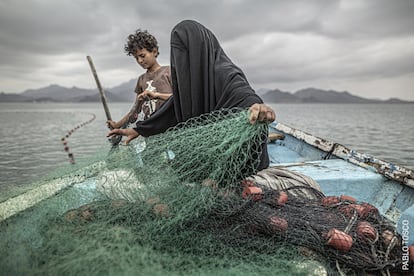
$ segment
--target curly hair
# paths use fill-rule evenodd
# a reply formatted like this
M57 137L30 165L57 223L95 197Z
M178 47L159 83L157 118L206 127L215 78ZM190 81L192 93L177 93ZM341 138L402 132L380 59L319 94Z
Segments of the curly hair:
M128 56L133 55L134 55L137 50L140 49L145 49L149 51L154 51L152 50L157 49L157 52L156 57L159 55L157 39L146 30L137 29L134 34L130 34L127 38L127 42L124 47L125 52Z

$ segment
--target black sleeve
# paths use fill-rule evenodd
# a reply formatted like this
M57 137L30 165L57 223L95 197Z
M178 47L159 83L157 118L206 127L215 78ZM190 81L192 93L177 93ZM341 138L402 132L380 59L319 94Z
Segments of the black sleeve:
M263 102L261 98L256 94L252 94L248 96L240 103L240 105L241 107L248 108L254 104L258 103L259 104L263 104Z

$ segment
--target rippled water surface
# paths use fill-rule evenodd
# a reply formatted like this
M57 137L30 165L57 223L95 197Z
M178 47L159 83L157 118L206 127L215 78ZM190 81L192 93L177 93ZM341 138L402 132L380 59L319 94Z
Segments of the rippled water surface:
M312 134L343 145L355 150L367 153L381 159L414 169L414 104L281 104L272 105L276 111L277 115L277 120L284 123Z
M105 124L105 114L101 105L94 103L83 104L67 103L63 104L49 103L0 103L0 199L6 197L9 192L25 186L45 175L57 168L70 164L67 152L65 152L61 139L71 130L81 124L89 121L96 117L92 122L78 129L67 139L69 151L73 153L75 161L92 155L99 149L108 144L105 136L108 130ZM115 104L110 108L114 118L121 117L123 110L128 110L129 105Z
M69 164L68 156L63 147L61 139L70 130L96 116L95 120L78 129L67 139L69 148L76 160L88 157L103 147L110 147L105 136L107 132L105 115L101 103L66 103L62 104L50 103L0 103L0 199L7 197L8 192L17 188L26 186L40 177L59 167ZM414 148L413 144L414 136L414 105L406 104L356 104L277 104L273 105L277 113L277 120L293 127L298 128L315 135L344 145L356 150L368 153L382 159L393 162L414 169ZM118 119L132 106L127 103L111 103L110 107L113 118Z

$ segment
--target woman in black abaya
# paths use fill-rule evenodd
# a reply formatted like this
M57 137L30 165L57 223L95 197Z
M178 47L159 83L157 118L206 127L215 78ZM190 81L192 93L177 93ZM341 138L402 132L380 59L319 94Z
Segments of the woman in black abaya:
M171 74L173 89L173 94L149 119L139 122L134 129L113 129L107 136L118 135L127 135L126 144L140 135L145 137L161 133L178 123L211 111L232 107L249 108L250 114L250 122L263 121L271 122L275 120L275 112L263 102L250 86L243 72L227 57L213 33L198 22L190 20L185 20L176 25L171 32ZM266 147L263 140L263 150L261 158L261 163L258 169L266 168L269 163Z

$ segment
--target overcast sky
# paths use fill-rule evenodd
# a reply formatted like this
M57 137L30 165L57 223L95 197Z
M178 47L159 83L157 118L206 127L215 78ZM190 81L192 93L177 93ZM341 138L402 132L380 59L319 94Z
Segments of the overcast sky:
M112 0L0 0L0 90L9 93L20 93L27 89L44 87L53 84L69 87L95 88L95 84L86 59L86 55L92 56L103 86L109 88L138 77L143 71L132 58L124 53L124 46L127 36L138 28L146 29L158 38L160 46L159 62L164 65L169 63L169 42L170 32L174 25L185 19L195 19L214 32L228 55L246 74L254 89L267 88L293 92L308 87L346 91L363 97L387 99L393 97L414 101L414 0L321 0L317 1L305 0L201 0Z

